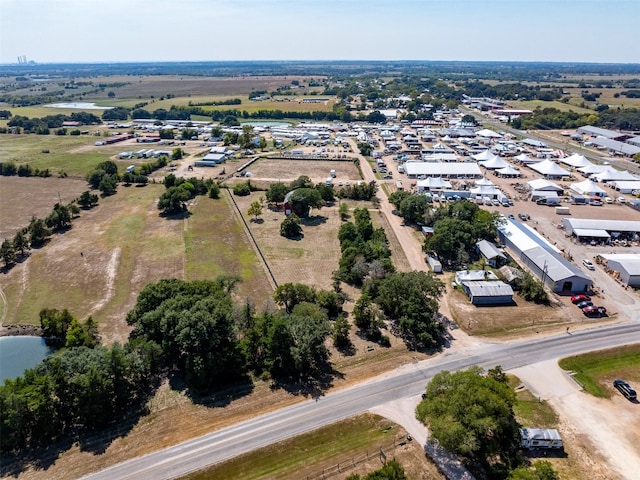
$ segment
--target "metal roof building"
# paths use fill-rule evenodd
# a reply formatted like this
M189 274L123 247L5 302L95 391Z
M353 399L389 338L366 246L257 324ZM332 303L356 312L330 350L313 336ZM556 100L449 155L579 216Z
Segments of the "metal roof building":
M606 267L611 270L617 272L622 283L632 287L640 287L640 254L601 254L600 257L606 260Z
M511 286L501 281L466 281L461 283L463 290L470 298L472 304L477 305L488 305L509 304L513 303L513 290Z
M559 293L566 293L583 292L589 290L592 285L593 281L577 267L562 256L559 250L548 242L534 230L528 226L514 220L507 219L498 230L499 238L531 272L536 277L541 280L553 291Z
M640 152L640 147L619 141L614 140L606 138L595 138L591 140L592 144L596 146L605 148L610 151L624 155L630 157L635 155Z
M476 243L476 249L489 265L495 268L499 267L503 264L506 263L507 259L503 252L494 245L493 243L486 240L482 240Z
M640 233L640 221L626 220L591 219L590 219L568 218L563 218L562 223L568 234L577 235L576 230L603 230L611 234L614 232L632 234L636 234Z
M459 178L481 178L483 175L478 165L474 162L454 163L426 162L405 162L405 170L409 178L428 177Z
M601 128L593 126L588 125L577 128L577 132L584 134L594 137L602 137L613 140L628 137L628 135L620 132Z

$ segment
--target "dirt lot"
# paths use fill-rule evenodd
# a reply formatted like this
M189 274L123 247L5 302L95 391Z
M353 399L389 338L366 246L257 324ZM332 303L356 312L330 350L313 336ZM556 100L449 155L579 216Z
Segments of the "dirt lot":
M275 159L267 159L266 158L258 161L247 168L257 180L270 181L280 181L288 183L302 175L307 175L314 183L323 182L328 177L331 170L336 170L336 177L333 182L337 186L339 182L344 182L349 181L354 182L361 179L357 167L350 161L289 160Z
M32 216L43 218L50 214L54 205L61 201L64 205L78 197L83 191L87 190L87 181L65 178L8 177L0 176L0 238L10 238L20 229L27 226Z

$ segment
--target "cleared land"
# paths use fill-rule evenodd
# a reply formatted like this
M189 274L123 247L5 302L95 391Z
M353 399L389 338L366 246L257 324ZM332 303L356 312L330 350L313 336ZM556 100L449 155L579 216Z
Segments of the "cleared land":
M43 218L50 214L54 205L59 202L66 204L74 200L84 191L89 190L86 181L68 178L59 178L51 177L47 178L31 177L8 177L0 176L0 238L11 238L19 230L28 225L32 217Z

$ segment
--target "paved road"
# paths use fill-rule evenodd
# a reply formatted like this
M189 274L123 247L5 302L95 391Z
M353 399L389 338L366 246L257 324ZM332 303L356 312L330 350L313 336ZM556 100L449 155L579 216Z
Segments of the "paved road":
M472 349L467 353L446 351L438 357L402 367L366 383L328 394L324 397L294 405L148 455L127 461L83 478L94 480L121 479L158 480L175 478L270 444L366 411L375 406L421 393L430 379L438 372L444 370L455 371L475 364L487 369L499 364L507 370L546 360L608 347L640 342L640 324L625 324L582 331L571 335L565 334L537 340L527 340L516 343L480 345Z

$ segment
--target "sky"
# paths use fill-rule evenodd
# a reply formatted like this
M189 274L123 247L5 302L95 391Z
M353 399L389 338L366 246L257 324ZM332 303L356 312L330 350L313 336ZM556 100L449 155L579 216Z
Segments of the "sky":
M412 60L640 63L640 0L0 0L0 64L16 63L19 55L38 63L56 63L261 60Z

